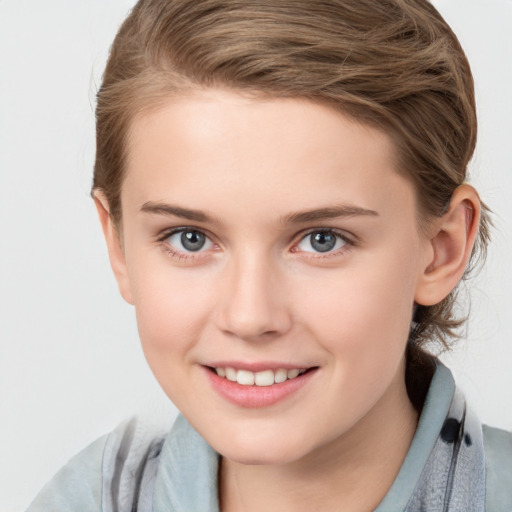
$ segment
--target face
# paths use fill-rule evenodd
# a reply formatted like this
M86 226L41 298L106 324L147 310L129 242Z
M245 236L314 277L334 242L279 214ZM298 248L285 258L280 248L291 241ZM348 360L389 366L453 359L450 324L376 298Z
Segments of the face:
M294 99L250 99L231 92L212 90L170 100L165 106L134 120L129 144L127 173L122 189L122 240L126 277L118 277L124 297L135 305L141 341L150 367L165 392L199 432L219 452L234 461L263 464L281 464L304 458L349 435L370 417L378 423L404 405L405 396L404 354L418 282L431 254L418 229L414 187L396 171L391 142L384 133L358 124L324 106Z

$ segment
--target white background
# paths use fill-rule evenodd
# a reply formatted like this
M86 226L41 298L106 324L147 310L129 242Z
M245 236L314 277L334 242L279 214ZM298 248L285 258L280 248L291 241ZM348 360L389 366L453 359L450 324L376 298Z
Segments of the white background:
M89 0L85 2L65 0L0 0L0 512L21 512L44 483L78 450L135 412L163 415L173 410L147 368L138 341L133 311L118 296L89 192L94 152L94 98L110 43L132 0ZM512 429L512 342L509 307L512 302L512 153L512 63L512 0L437 0L435 4L458 34L472 64L476 80L480 127L479 145L471 168L472 180L495 213L495 229L487 267L472 288L472 318L467 336L453 355L444 357L472 404L485 422Z

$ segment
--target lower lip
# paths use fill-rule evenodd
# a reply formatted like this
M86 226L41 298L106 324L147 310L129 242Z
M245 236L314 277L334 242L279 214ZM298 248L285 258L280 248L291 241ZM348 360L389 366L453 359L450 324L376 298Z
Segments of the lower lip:
M316 372L315 368L293 379L286 380L285 382L269 386L243 385L228 380L218 375L205 367L205 370L212 386L219 394L230 402L238 406L248 408L259 408L271 406L291 396L308 383Z

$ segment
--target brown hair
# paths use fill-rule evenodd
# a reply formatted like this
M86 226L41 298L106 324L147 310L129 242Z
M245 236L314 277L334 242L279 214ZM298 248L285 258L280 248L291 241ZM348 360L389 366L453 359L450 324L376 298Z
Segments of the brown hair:
M420 225L430 218L443 214L455 189L466 180L466 169L475 147L477 128L473 82L469 65L458 40L436 9L425 0L140 0L122 25L114 41L98 96L97 111L97 147L93 188L102 190L108 201L112 218L118 224L121 218L120 190L123 178L130 123L136 115L187 89L209 87L223 87L267 96L304 98L330 105L359 120L384 129L394 139L400 172L411 179L417 190ZM435 306L417 306L414 318L415 326L408 352L411 359L424 342L439 339L445 344L463 322L454 315L455 291ZM484 204L478 240L473 251L470 269L479 254L484 254L488 239L489 213Z

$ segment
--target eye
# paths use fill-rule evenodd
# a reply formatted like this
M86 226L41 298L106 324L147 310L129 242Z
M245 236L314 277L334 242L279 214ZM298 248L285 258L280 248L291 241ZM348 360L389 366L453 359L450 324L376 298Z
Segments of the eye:
M304 236L298 244L297 247L300 251L308 252L327 253L341 248L347 245L349 242L344 236L332 230L326 230L324 229L311 232Z
M165 241L175 249L181 252L198 252L210 249L214 244L203 232L193 229L187 228L183 228L173 232L165 238Z

